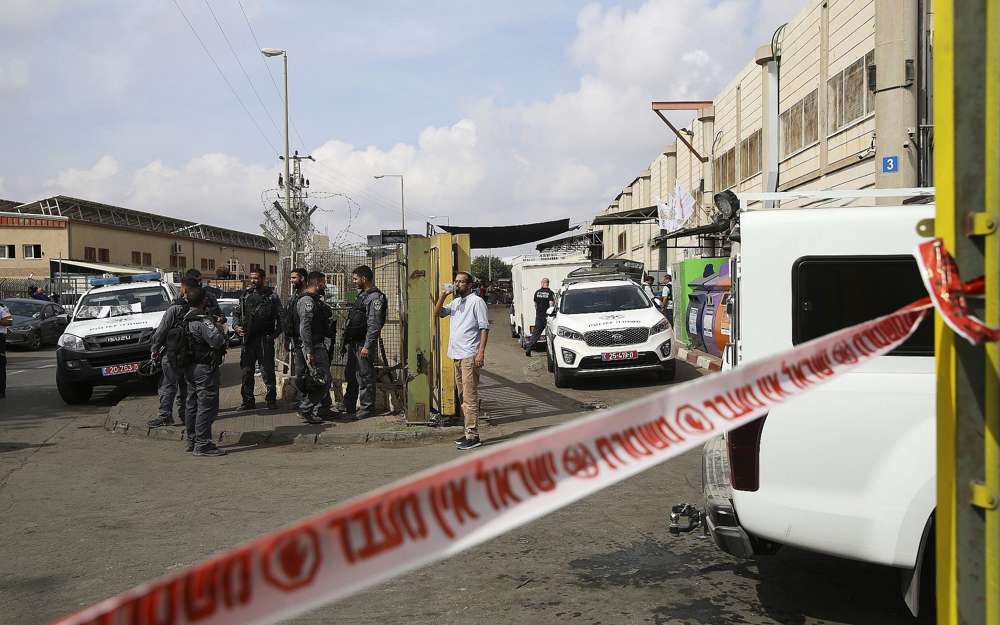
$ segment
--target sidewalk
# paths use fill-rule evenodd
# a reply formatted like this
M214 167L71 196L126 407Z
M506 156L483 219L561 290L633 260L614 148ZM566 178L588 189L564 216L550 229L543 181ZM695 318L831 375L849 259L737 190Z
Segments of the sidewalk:
M424 439L454 439L462 434L463 427L443 427L407 426L401 415L382 415L356 422L330 421L314 425L306 423L295 411L289 401L279 401L277 410L267 410L264 406L264 387L258 375L255 391L258 408L254 410L241 410L240 377L238 362L226 362L222 368L222 383L220 395L220 413L213 426L213 439L222 444L314 444L337 445L377 443L399 443ZM176 441L182 441L183 428L179 426L151 428L146 423L158 416L158 398L155 392L137 390L109 410L104 427L112 432Z

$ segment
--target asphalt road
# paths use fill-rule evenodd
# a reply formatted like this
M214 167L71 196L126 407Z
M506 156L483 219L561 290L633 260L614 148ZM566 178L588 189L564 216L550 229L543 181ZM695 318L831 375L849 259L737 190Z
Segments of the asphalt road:
M8 395L0 410L0 623L35 625L195 561L352 496L457 456L451 443L403 447L236 447L224 459L193 458L171 442L112 434L101 429L105 411L125 391L99 392L90 406L69 409L55 392L52 349L36 353L10 352ZM346 600L289 621L298 624L366 623L489 624L512 623L834 623L873 624L912 623L898 594L898 575L894 570L789 550L759 561L740 561L721 553L703 536L670 537L666 523L671 503L699 500L700 455L695 451L444 562L411 573ZM509 340L494 337L486 369L532 398L556 392L544 370L544 353L528 360ZM607 380L560 392L575 400L614 404L659 386L653 379L631 379L626 383ZM525 430L534 424L530 413L522 419ZM681 378L698 375L685 366Z

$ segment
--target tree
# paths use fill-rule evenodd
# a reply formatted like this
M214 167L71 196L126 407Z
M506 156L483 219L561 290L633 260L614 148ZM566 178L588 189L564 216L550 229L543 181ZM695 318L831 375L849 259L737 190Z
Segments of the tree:
M480 256L473 259L471 266L471 272L475 279L484 283L489 282L491 275L494 282L499 279L511 279L511 266L495 256Z

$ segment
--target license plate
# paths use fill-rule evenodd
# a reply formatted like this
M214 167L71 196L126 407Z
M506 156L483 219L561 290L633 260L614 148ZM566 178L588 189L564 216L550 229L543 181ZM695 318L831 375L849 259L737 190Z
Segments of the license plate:
M624 351L622 352L607 352L602 354L602 361L615 361L632 360L638 358L638 351Z
M101 372L103 376L108 377L138 372L141 364L137 362L135 363L129 363L107 366L101 368Z

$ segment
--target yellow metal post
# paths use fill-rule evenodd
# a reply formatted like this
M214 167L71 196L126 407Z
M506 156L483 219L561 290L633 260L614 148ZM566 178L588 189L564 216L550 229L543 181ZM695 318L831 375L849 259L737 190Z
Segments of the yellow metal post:
M452 416L456 414L455 393L455 381L452 363L447 356L447 347L450 335L450 324L446 322L442 323L436 318L429 320L435 329L437 350L435 357L437 376L437 388L439 392L439 411L442 416ZM435 283L431 286L435 301L444 283L452 282L454 275L454 259L452 235L446 233L434 235L434 247L436 251L437 267Z
M935 182L937 193L936 233L955 256L964 280L986 274L986 295L983 300L969 299L973 313L984 318L989 325L1000 325L1000 239L995 230L1000 218L1000 0L936 0L934 66ZM944 625L1000 624L1000 521L997 503L1000 488L1000 425L998 345L974 347L957 338L937 315L935 323L937 368L937 468L938 474L936 524L938 623Z

